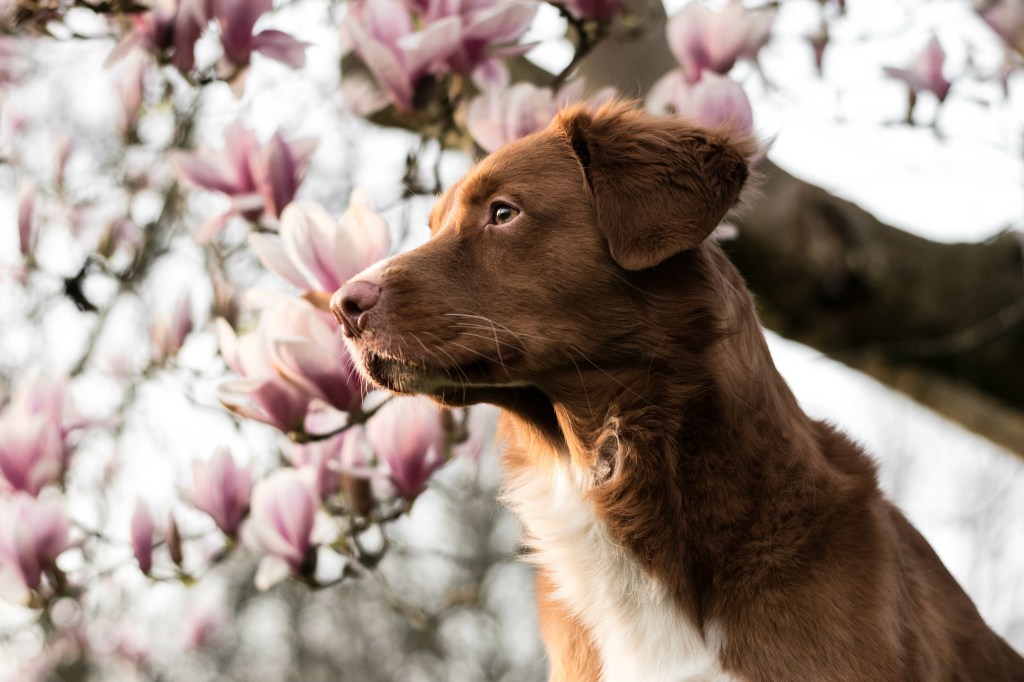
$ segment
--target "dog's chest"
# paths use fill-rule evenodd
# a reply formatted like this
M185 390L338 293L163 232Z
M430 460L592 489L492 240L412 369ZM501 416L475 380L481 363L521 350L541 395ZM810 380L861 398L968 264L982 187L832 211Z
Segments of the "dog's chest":
M732 678L722 672L719 657L720 638L713 627L704 635L679 609L665 588L647 574L627 552L612 541L606 527L584 495L584 484L568 464L559 464L546 471L527 470L513 473L502 497L518 515L528 534L528 543L534 551L533 561L548 570L556 586L555 596L589 628L602 659L605 682L664 682L728 680Z

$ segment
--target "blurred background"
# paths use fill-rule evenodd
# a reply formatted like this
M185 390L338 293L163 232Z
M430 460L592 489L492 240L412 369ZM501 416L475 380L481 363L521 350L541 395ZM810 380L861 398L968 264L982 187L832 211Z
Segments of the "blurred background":
M654 112L749 128L766 144L756 188L716 234L754 290L776 362L810 415L837 423L878 458L882 485L931 543L990 624L1020 651L1024 641L1024 0L808 0L696 2L645 0L349 0L9 0L0 3L0 302L0 680L543 680L547 670L534 616L532 569L518 559L518 525L495 500L501 479L492 408L443 414L427 403L368 393L355 376L325 302L337 285L381 257L422 243L433 198L489 150L545 126L562 103L630 96Z

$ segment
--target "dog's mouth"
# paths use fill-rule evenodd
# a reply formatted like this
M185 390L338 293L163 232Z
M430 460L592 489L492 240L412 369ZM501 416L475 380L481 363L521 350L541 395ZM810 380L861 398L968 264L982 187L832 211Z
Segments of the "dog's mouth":
M391 392L403 394L425 394L442 395L453 389L463 389L468 387L505 385L517 383L509 370L518 357L518 353L504 353L497 359L482 357L465 362L454 362L447 365L433 364L414 359L386 355L370 349L363 349L361 355L363 372L371 382Z

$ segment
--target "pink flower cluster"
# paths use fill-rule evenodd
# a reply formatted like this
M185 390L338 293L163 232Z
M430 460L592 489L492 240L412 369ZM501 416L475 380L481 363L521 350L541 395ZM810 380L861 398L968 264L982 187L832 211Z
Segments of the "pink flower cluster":
M945 77L943 73L945 54L937 37L933 35L923 50L915 58L909 67L905 68L889 67L884 68L885 73L891 77L904 82L914 92L928 91L933 93L941 104L945 100L952 85Z
M523 53L524 47L513 44L529 27L537 8L536 0L479 0L461 2L449 0L353 0L341 26L354 50L398 109L406 112L411 110L418 85L427 75L441 75L449 71L467 74L493 58Z
M68 386L66 377L47 378L37 374L31 374L22 379L18 384L10 402L0 412L0 490L21 491L35 496L46 486L57 482L67 465L71 449L68 439L70 433L76 426L67 409Z
M647 100L648 109L659 114L670 113L689 118L706 127L714 128L724 126L743 133L750 133L753 127L751 106L741 86L727 76L739 59L746 59L756 62L760 51L770 39L775 13L770 10L747 10L740 0L729 0L717 12L695 0L691 0L667 23L666 34L670 49L680 65L680 69L669 72L652 87Z
M70 524L62 503L57 499L40 499L21 492L0 497L0 598L16 603L25 604L29 602L32 592L41 586L45 572L54 567L56 558L72 545L70 534Z
M141 48L169 61L183 74L188 75L195 64L194 46L201 34L211 22L217 22L223 53L221 72L230 75L243 71L250 63L254 51L294 68L304 65L306 44L281 31L270 29L255 32L255 26L260 17L272 9L272 0L154 0L149 11L132 17L133 28L114 49L108 59L108 64L118 60L134 49Z
M224 134L225 147L218 151L203 149L193 153L177 153L171 159L181 180L196 187L223 194L231 198L231 209L203 224L196 233L198 243L207 243L221 231L229 220L237 216L273 227L285 208L293 199L304 176L317 141L309 138L287 141L276 132L267 143L261 145L254 133L237 120L227 127Z

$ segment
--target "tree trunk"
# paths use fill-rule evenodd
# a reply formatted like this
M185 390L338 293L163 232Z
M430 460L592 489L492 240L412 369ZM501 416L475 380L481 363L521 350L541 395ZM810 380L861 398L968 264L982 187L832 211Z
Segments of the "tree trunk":
M1019 234L1005 233L984 244L944 244L929 241L882 223L861 208L798 179L766 160L761 166L762 185L757 196L736 217L740 237L725 246L758 298L762 321L778 333L818 349L907 393L917 400L1020 454L1024 452L1024 242Z

